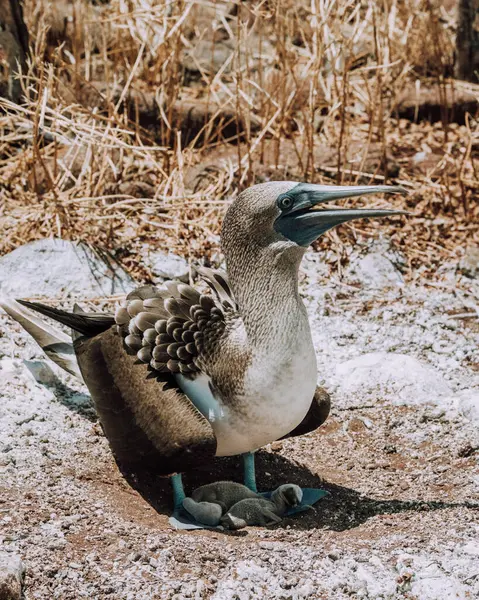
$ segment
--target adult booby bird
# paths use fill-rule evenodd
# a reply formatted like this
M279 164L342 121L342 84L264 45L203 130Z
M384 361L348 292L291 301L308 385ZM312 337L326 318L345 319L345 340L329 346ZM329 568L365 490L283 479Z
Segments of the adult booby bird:
M327 395L316 387L317 365L307 314L298 292L298 268L308 246L326 231L341 223L365 217L383 217L405 213L397 210L377 209L346 209L312 210L325 202L372 193L404 193L403 188L392 186L328 186L291 182L270 182L251 187L239 194L226 213L221 238L228 273L203 268L200 273L213 290L214 296L202 293L191 286L176 282L167 282L164 287L143 286L128 295L115 314L68 312L36 303L19 302L72 328L76 358L113 452L120 464L139 465L152 464L159 475L172 475L175 507L181 506L184 496L180 473L216 456L245 455L245 483L256 491L252 451L282 437L311 431L323 422L329 410Z

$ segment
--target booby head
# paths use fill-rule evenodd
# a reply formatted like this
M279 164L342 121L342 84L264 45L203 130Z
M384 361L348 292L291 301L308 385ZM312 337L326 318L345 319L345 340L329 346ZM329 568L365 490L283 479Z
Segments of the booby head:
M315 210L321 205L331 201L370 194L384 193L405 194L406 190L399 186L380 185L376 186L334 186L280 181L255 185L242 192L233 203L226 215L223 228L223 238L227 237L233 230L240 231L245 237L256 240L261 245L268 245L275 242L291 242L303 248L307 247L324 233L338 224L361 218L384 217L406 213L400 210L386 209L343 209Z

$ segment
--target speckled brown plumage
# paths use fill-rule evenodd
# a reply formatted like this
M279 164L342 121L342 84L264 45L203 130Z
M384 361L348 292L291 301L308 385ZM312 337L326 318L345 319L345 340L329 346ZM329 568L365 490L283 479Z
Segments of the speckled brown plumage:
M317 385L317 362L307 312L298 290L299 266L308 246L322 234L336 225L358 218L391 216L402 212L385 209L336 209L315 211L313 207L337 199L379 192L404 193L398 186L328 186L291 182L267 182L242 191L228 209L223 225L221 239L228 275L206 268L200 273L215 295L205 295L191 286L169 281L163 287L143 286L131 294L119 306L115 315L64 311L36 303L22 304L73 328L77 360L114 453L120 461L139 464L152 462L159 474L172 474L200 464L212 456L251 455L252 451L282 437L306 433L322 425L329 412L329 395ZM254 469L248 457L245 463L245 481L254 489ZM174 477L173 482L177 504L181 498L180 478ZM29 330L44 337L44 329L33 321ZM46 332L44 347L50 345L56 334ZM14 309L11 313L24 320L29 318ZM62 356L59 364L69 364L69 357Z
M216 440L210 424L176 386L171 375L152 377L147 365L137 360L134 354L125 353L122 339L115 328L111 328L92 338L80 337L75 342L75 349L82 374L90 392L102 426L115 456L121 464L136 467L153 466L158 475L166 475L193 467L213 457L216 450Z
M325 226L362 216L359 211L326 211L308 212L310 207L327 193L323 188L289 182L270 182L244 190L229 208L223 224L222 243L228 275L209 269L200 269L200 275L213 290L211 295L179 282L167 282L163 287L144 286L131 293L119 306L115 315L75 314L35 304L29 306L71 327L83 335L75 345L82 373L95 401L107 436L116 455L123 460L140 461L151 456L159 463L158 472L167 474L201 464L206 457L248 453L278 438L310 432L322 424L329 413L329 395L320 388L316 389L317 367L307 312L298 291L298 269L307 247L303 242L324 216ZM299 219L300 236L297 243L292 223ZM298 202L298 212L287 212L294 202ZM285 198L290 204L283 210L282 203ZM348 190L340 189L340 194L349 194Z

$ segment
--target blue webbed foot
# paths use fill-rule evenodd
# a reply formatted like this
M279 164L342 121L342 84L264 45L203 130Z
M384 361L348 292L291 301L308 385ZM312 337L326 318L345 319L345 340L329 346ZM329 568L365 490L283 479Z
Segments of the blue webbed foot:
M200 523L182 507L181 509L175 510L173 514L169 519L169 524L173 526L176 529L184 530L205 529L210 529L211 527Z
M185 530L200 529L204 529L208 527L200 523L189 513L184 509L183 504L185 497L181 474L176 474L171 476L171 481L173 489L174 510L172 515L169 519L169 524L178 529Z

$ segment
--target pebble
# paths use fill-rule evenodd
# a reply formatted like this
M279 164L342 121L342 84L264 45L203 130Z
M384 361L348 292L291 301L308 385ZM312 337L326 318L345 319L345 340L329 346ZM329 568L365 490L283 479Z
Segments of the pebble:
M0 600L21 600L22 596L22 588L25 571L21 558L17 555L4 552L0 552Z
M186 283L189 281L189 266L187 261L183 258L173 253L157 252L151 252L145 260L145 265L151 270L153 277L153 282L156 284L171 279L178 279Z
M0 454L0 466L5 467L9 465L11 461L11 459L8 455L2 454Z
M66 540L62 538L58 538L60 539L53 539L48 542L47 543L47 548L51 550L61 550L65 548L67 544Z
M396 446L392 445L387 445L385 446L384 447L384 452L387 454L395 454L397 453L397 449Z
M128 555L128 559L132 562L136 562L140 560L141 558L141 553L137 552L133 552Z
M460 447L457 452L457 456L462 458L466 458L471 456L476 452L479 450L479 447L475 447L471 444L470 443L466 443L465 445Z
M459 263L459 270L465 275L471 278L479 277L479 247L473 246L468 246L465 250L464 256L462 258Z
M379 252L372 252L352 262L347 273L352 277L354 277L360 281L363 286L367 288L378 289L403 285L404 281L402 275L391 261Z
M368 463L365 468L369 470L372 470L380 468L386 468L390 466L390 463L387 461L376 461L372 463Z
M332 561L336 561L339 560L340 557L338 553L336 552L331 552L327 555Z

